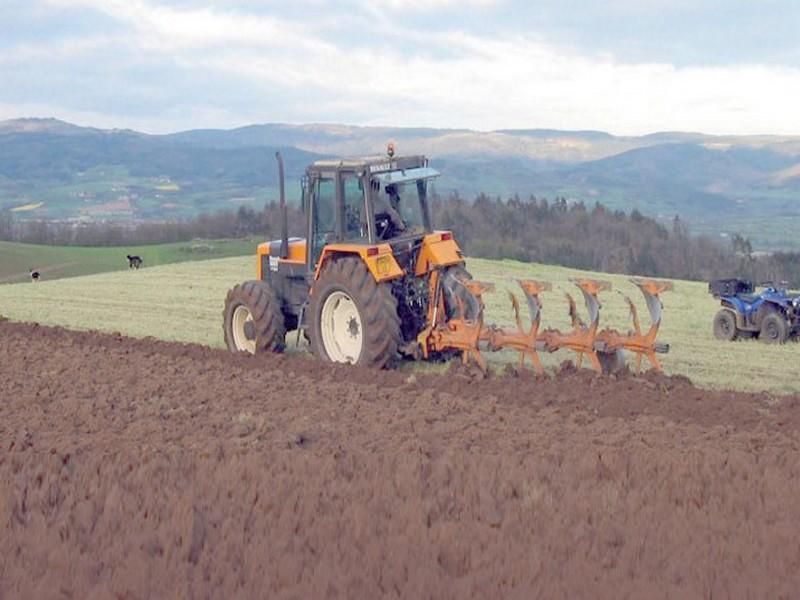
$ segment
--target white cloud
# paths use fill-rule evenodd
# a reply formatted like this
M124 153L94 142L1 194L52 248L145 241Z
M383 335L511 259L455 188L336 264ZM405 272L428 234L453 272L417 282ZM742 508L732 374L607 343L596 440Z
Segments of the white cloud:
M387 7L393 10L408 10L423 11L438 10L454 8L464 9L465 8L481 8L494 7L502 4L504 0L423 0L410 4L408 0L383 0L378 3L367 0L364 4L381 8Z
M372 28L373 38L359 39L359 29L345 26L346 21L308 14L308 24L275 15L259 15L214 8L177 8L143 0L49 0L49 6L66 11L77 6L94 8L126 24L137 61L156 70L168 66L209 80L256 90L249 106L228 106L210 97L175 95L173 106L155 106L147 120L162 130L275 121L299 122L344 121L352 123L487 129L532 127L601 129L623 134L637 134L660 130L694 130L712 133L800 133L800 117L794 102L800 95L800 69L759 65L678 67L664 63L625 63L610 56L583 54L549 44L533 36L490 37L457 31L422 31L404 28L394 21L377 20ZM433 0L426 7L489 5L489 0ZM95 53L98 49L86 40L69 46L71 52ZM139 74L129 75L128 86L146 85Z

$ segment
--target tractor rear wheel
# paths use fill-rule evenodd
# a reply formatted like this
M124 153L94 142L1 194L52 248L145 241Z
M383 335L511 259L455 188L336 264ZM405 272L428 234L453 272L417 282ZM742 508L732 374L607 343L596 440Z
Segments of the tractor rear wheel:
M734 341L737 337L738 333L735 314L730 309L721 309L716 313L713 323L713 332L716 339L727 341Z
M285 346L285 319L274 291L267 283L260 281L250 281L237 285L228 292L223 313L224 338L228 349L233 352L248 352L252 354L268 352L282 352Z
M771 311L761 320L761 327L759 335L759 339L768 344L782 344L787 341L789 333L789 324L784 316L779 311Z
M472 276L462 264L457 264L446 269L442 277L442 286L446 310L447 319L460 318L468 320L477 320L481 309L476 297L465 287L464 283L472 280Z
M312 291L309 323L312 352L318 357L324 360L377 368L389 367L398 358L398 348L402 341L400 322L397 309L397 302L388 283L378 283L360 258L349 256L332 260L324 268Z

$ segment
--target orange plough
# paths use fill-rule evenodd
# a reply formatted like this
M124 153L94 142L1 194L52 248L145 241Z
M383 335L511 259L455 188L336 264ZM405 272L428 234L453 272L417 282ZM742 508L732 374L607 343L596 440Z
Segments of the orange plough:
M576 303L571 295L566 294L569 305L569 314L571 318L573 330L566 332L555 330L548 330L544 332L544 338L548 351L552 352L564 348L571 350L577 354L576 362L579 369L585 356L592 368L598 372L602 372L602 366L595 347L595 343L598 331L601 305L597 296L599 292L612 289L610 282L587 279L570 279L582 292L589 315L589 323L584 323L577 313Z
M505 348L516 350L519 354L519 368L523 368L526 356L530 359L536 373L542 375L544 370L537 350L547 349L547 343L539 335L542 302L539 297L542 292L552 290L551 283L529 280L517 280L520 286L525 294L530 314L530 325L527 330L523 326L518 298L509 290L509 295L515 314L516 329L503 329L492 326L485 328L481 335L481 340L487 342L489 350L499 350Z
M625 296L633 322L633 330L625 333L610 329L599 330L601 304L598 297L600 292L612 290L611 282L591 279L570 279L581 290L588 313L588 322L580 318L574 298L566 293L572 330L540 329L542 309L541 294L552 289L551 283L532 280L516 280L526 297L531 323L526 327L521 316L520 303L511 291L509 295L515 315L516 328L503 328L483 323L483 294L494 289L494 285L466 279L460 283L475 300L480 311L472 318L467 318L463 300L457 296L458 314L448 319L442 317L440 323L436 316L445 314L439 290L434 295L438 302L431 308L433 326L418 336L426 356L431 350L440 352L453 349L461 351L463 363L474 362L484 373L488 367L480 348L492 351L508 349L518 352L518 365L521 369L528 357L537 375L544 373L539 351L554 352L564 348L576 353L576 364L580 369L585 358L592 369L599 373L612 372L621 367L624 361L623 352L630 351L636 355L636 370L640 371L643 356L647 358L652 369L661 371L661 366L655 354L667 352L670 346L656 341L661 322L662 310L661 293L672 290L672 283L648 279L630 279L643 294L651 317L651 327L643 334L636 306L630 298Z
M641 372L642 357L646 357L654 370L661 371L661 366L656 354L668 352L669 348L667 344L656 343L656 338L660 327L663 307L660 294L673 289L672 283L647 279L634 279L629 280L639 288L643 295L651 318L651 325L647 332L643 334L636 306L629 297L625 295L625 300L628 304L634 329L624 334L615 330L605 329L598 334L597 339L603 350L607 352L615 352L621 350L627 350L636 354L636 371Z
M437 276L435 284L436 288L434 294L436 301L432 311L432 327L422 332L419 337L423 351L423 355L427 360L430 350L438 352L453 349L462 351L462 362L467 365L471 357L483 372L487 372L487 364L479 348L479 344L482 333L485 329L483 321L484 304L482 298L483 293L494 289L494 285L471 280L461 282L468 292L478 301L479 309L476 318L467 318L464 302L460 296L456 296L458 316L445 320L440 283Z

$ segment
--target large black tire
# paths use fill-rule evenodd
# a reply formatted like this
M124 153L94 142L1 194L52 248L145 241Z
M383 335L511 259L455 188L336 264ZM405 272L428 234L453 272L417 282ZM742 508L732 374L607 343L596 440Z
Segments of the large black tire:
M713 331L715 339L726 341L733 341L737 338L738 334L736 323L736 316L730 309L724 308L717 312L714 318L713 325Z
M787 341L789 334L790 326L785 316L777 311L771 311L765 315L761 321L759 339L767 344L783 344Z
M472 276L463 265L455 265L447 268L442 276L442 287L444 295L446 312L448 318L465 318L469 320L475 320L478 316L480 310L480 306L469 290L462 283L472 279ZM463 305L465 314L461 316L460 311L459 299L461 305Z
M334 259L325 265L318 280L313 286L309 310L309 327L312 352L320 359L331 362L342 362L374 368L391 367L399 357L398 348L402 342L401 329L396 300L392 293L390 283L378 283L359 257L347 256Z
M274 291L267 283L260 281L248 281L234 287L228 292L223 313L223 327L226 346L232 352L249 352L255 354L269 352L283 352L286 337L285 319Z

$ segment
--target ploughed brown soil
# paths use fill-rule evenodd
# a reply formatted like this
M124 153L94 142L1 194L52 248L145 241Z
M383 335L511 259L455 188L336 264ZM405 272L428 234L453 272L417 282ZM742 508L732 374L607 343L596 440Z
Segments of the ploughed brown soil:
M0 598L553 598L790 598L800 589L800 398L699 391L685 379L660 376L605 378L564 368L559 376L538 381L526 375L478 379L457 368L447 377L329 367L305 357L243 357L200 347L0 322Z

